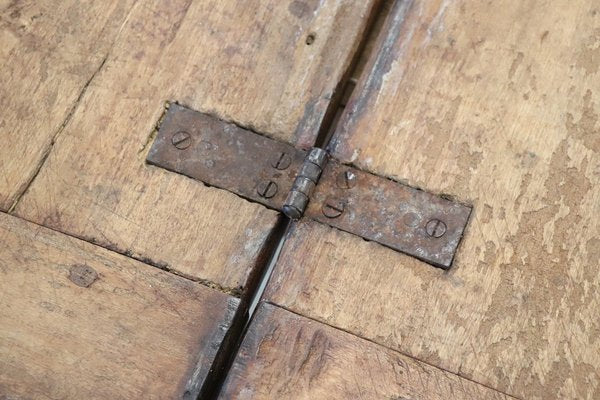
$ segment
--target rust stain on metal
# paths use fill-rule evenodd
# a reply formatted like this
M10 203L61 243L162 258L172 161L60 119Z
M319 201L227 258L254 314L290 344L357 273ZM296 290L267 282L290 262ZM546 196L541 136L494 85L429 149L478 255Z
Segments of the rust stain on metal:
M78 286L86 288L88 287L98 279L98 275L96 271L92 268L86 265L78 265L80 264L71 266L69 273L69 278L72 282Z
M273 209L281 210L287 195L291 189L297 171L302 163L306 153L288 144L268 138L219 119L172 103L146 159L149 163L187 176L201 181L209 185L224 189Z
M446 269L450 267L456 250L471 212L470 207L401 184L330 160L326 167L309 203L305 216L345 231L379 243L418 258L433 265ZM345 176L352 177L352 185L343 184Z
M193 178L280 211L295 219L304 216L379 243L445 269L450 267L471 211L469 207L342 164L332 158L327 164L325 150L313 148L309 153L289 145L263 136L211 116L172 104L163 122L147 158L149 163Z

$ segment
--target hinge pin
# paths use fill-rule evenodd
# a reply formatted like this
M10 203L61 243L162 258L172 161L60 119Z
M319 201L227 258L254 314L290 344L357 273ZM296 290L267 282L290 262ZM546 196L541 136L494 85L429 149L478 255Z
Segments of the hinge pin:
M295 219L299 219L303 214L309 201L310 195L317 183L327 160L327 154L325 150L318 148L313 148L308 153L295 179L290 192L284 204L283 209L284 214L290 218Z

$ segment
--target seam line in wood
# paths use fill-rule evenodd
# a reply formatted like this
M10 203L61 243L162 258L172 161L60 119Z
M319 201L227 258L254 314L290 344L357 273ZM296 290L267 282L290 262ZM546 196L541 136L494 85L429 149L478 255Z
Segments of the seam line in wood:
M12 215L7 212L0 211L0 213L11 215L11 217L17 218L43 228L48 229L56 233L88 243L97 247L132 259L152 267L154 267L164 271L209 288L232 296L240 299L241 293L239 288L235 288L225 287L207 279L196 278L177 271L169 267L168 265L159 263L145 257L139 257L133 254L129 251L120 249L113 245L104 245L91 238L70 234L39 223L34 220L31 220L18 215Z
M108 54L103 59L98 68L91 75L82 88L77 98L69 110L65 118L57 130L52 137L50 143L49 143L31 176L18 191L12 204L8 211L11 215L21 199L27 192L45 164L51 152L56 141L60 135L65 129L70 122L73 116L77 110L82 99L91 83L103 67L108 59Z
M19 202L25 195L37 177L48 158L58 138L68 125L79 106L92 81L96 78L105 65L112 52L113 48L120 38L123 29L139 1L136 0L131 6L117 33L114 38L100 64L97 69L93 72L83 86L62 123L52 137L50 142L44 151L41 158L38 163L30 178L18 189L12 204L7 211L8 214L15 216L13 213Z

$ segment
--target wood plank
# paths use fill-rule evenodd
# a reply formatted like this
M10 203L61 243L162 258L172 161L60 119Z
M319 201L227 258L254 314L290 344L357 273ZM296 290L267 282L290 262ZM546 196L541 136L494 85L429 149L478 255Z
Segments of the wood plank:
M237 307L239 300L209 288L90 244L0 213L0 294L0 397L8 399L154 399L177 398L192 399L206 376L219 345Z
M385 47L370 65L344 115L332 149L343 161L433 192L449 194L474 206L474 213L451 270L446 273L382 247L317 224L301 224L296 228L277 268L268 299L291 310L324 321L506 393L529 399L569 398L600 399L600 340L597 314L600 303L598 259L600 246L600 173L598 109L600 8L591 0L545 2L540 0L496 2L419 0L396 3L381 45Z
M0 2L0 77L0 135L3 139L3 144L0 148L0 210L8 210L32 179L50 146L53 138L73 108L78 96L105 58L134 1L49 1L4 1Z
M360 338L264 302L259 307L220 395L222 399L252 400L269 399L423 399L429 400L462 399L510 399L505 395L413 359Z
M276 214L224 191L206 187L176 174L145 165L144 161L156 123L163 113L166 101L177 101L193 109L210 113L277 138L300 144L312 141L333 91L356 47L374 1L295 1L290 3L275 1L200 1L178 0L174 2L154 2L136 6L105 65L90 84L69 124L57 140L47 162L15 211L17 215L137 257L193 278L212 282L237 294L244 287L276 220ZM314 43L307 45L306 36L315 34Z

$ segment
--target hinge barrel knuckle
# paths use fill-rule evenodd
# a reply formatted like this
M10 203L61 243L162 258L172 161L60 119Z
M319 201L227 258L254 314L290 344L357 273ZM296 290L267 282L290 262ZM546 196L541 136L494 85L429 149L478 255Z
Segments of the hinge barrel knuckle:
M298 176L294 181L292 188L292 191L300 192L306 194L308 194L312 192L316 186L314 181L304 176Z
M282 210L285 215L292 219L297 219L301 218L308 204L312 192L317 184L327 160L327 154L325 150L318 148L312 148L305 158L303 163L294 181L292 188L287 197Z
M283 213L290 218L297 220L301 218L309 200L308 196L301 192L292 190L288 195L286 202L282 209Z

